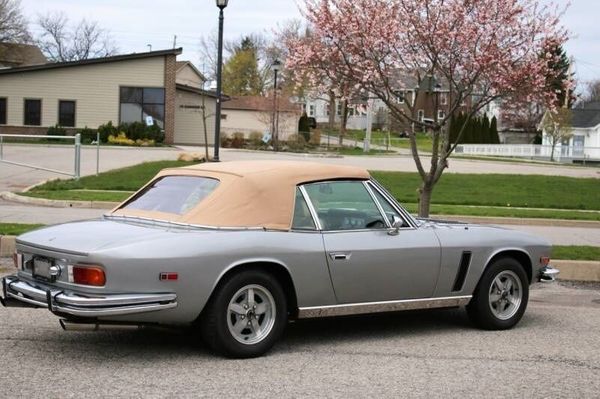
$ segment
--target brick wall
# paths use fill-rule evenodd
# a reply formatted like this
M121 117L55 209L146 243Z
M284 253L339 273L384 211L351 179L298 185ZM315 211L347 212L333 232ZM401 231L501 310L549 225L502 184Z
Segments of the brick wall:
M169 55L165 57L165 75L164 79L165 93L165 119L164 123L165 135L165 142L168 144L173 144L174 140L175 124L175 112L176 90L176 55Z

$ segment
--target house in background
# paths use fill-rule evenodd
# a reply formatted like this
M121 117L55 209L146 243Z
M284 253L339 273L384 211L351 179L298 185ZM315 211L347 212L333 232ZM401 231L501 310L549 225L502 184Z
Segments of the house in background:
M205 78L190 62L177 62L176 57L183 51L179 48L98 58L71 62L45 63L32 65L20 64L0 69L0 133L17 134L46 134L49 126L60 125L71 133L86 127L94 129L110 121L115 124L147 121L147 117L152 117L152 121L165 131L165 143L192 144L204 144L202 106L206 107L208 117L209 145L214 139L214 117L216 105L216 94L202 89ZM31 63L35 57L26 62Z
M405 109L407 114L410 113L409 106L414 107L415 119L426 122L433 122L436 118L440 120L447 116L450 109L450 91L448 85L430 76L426 76L419 82L414 78L406 76L397 79L397 87L394 91L393 101L401 108ZM405 120L400 120L392 115L387 105L380 99L374 97L372 108L372 124L373 129L389 130L396 133L407 132L413 128L412 123ZM330 115L329 95L324 94L307 98L303 104L303 109L309 117L315 117L318 124L325 125L329 123ZM349 101L347 129L367 129L366 100L359 99ZM498 120L500 112L498 101L489 104L481 110L481 114L487 114L490 119L495 116ZM342 105L341 100L336 100L334 121L337 127L341 121ZM468 97L459 108L458 112L467 111L473 102L472 98Z
M575 108L571 110L571 120L572 134L569 138L557 143L554 153L556 159L589 160L600 160L600 102L585 103L583 108ZM547 146L552 146L552 139L544 130L542 133L542 145Z
M279 136L279 140L285 141L289 136L298 132L298 124L302 109L299 105L292 103L287 97L278 97L276 108L273 97L253 96L241 96L237 97L233 97L228 101L223 102L222 106L221 125L221 130L224 135L231 135L234 133L242 133L247 137L252 133L257 132L263 134L272 130L273 119L277 114ZM275 108L278 112L274 112Z
M0 45L0 68L8 68L44 64L48 62L46 58L38 47L34 45L2 42Z

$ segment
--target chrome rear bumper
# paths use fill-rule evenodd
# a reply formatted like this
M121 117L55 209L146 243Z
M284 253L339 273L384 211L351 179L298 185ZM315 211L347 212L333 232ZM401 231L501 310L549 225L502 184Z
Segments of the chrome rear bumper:
M551 282L555 281L556 277L560 272L559 270L549 265L541 269L540 272L538 279L541 282Z
M50 287L40 284L21 280L15 276L9 276L2 279L2 296L0 300L3 306L21 306L38 308L43 307L58 315L66 315L91 318L126 315L150 312L174 308L177 306L176 294L172 293L146 294L118 294L99 296L89 296L58 290L54 287Z

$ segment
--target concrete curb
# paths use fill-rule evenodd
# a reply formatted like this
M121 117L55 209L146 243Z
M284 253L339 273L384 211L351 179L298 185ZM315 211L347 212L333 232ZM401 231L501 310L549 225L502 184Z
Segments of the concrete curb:
M553 260L552 265L560 270L559 279L569 281L577 281L600 282L600 261L582 261L560 260ZM15 236L0 236L0 257L11 257L15 250Z
M53 200L24 196L9 192L0 192L0 198L9 201L24 204L60 208L77 208L100 209L114 209L120 202L91 201L79 201Z
M600 228L600 221L579 220L561 219L526 218L502 217L485 217L473 216L451 215L431 215L432 220L439 219L455 221L459 221L477 224L515 225L523 225L544 226L559 227Z
M577 281L600 282L600 261L581 261L559 260L552 260L552 265L560 270L560 273L558 277L560 280Z
M12 236L0 235L0 257L12 257L15 250L15 236Z

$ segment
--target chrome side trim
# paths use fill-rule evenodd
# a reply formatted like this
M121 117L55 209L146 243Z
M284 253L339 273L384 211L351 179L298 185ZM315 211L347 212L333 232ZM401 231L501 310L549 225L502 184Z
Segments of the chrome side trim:
M383 208L375 196L371 188L369 183L367 181L363 181L363 185L369 194L372 200L376 205L376 206L380 213L385 224L387 229L391 228L392 227Z
M309 209L309 211L312 217L316 227L318 231L322 231L322 227L319 219L318 214L312 203L312 202L306 191L305 187L302 185L298 186L298 187L300 191L303 196L306 203Z
M405 300L357 303L335 305L308 307L299 307L298 318L310 318L340 316L362 314L387 312L407 310L428 309L463 306L468 304L473 295L462 296L414 299Z

